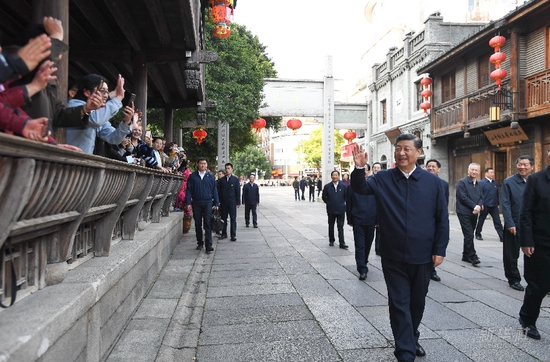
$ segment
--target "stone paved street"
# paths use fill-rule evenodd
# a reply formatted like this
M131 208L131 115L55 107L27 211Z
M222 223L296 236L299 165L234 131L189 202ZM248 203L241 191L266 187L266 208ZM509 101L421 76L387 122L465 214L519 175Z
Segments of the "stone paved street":
M206 362L249 361L394 361L385 285L378 256L371 252L368 279L359 282L355 266L353 242L351 228L346 226L345 233L349 251L328 246L325 205L321 202L294 201L292 187L262 187L258 229L244 227L244 206L238 209L237 242L214 239L215 252L209 255L196 249L194 229L184 236L114 347L107 361L201 361ZM442 282L431 282L420 337L428 356L416 360L429 362L476 361L550 361L550 297L545 298L538 326L543 338L539 341L524 338L517 319L523 293L510 288L505 280L501 260L502 246L489 219L483 229L484 241L475 241L481 263L479 269L461 261L462 237L456 215L451 215L451 239L445 261L438 269Z

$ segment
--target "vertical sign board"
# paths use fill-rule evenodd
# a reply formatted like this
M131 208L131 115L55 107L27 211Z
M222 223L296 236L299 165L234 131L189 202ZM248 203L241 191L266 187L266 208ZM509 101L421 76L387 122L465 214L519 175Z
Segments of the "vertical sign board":
M323 184L328 184L331 180L330 174L334 169L334 90L334 80L331 75L330 77L324 77L324 108L323 139L322 168L322 176Z
M229 123L225 122L218 121L218 170L223 170L225 164L229 162Z

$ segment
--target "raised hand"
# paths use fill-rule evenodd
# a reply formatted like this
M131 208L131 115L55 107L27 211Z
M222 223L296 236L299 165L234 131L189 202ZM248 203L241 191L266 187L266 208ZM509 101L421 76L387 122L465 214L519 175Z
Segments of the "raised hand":
M119 74L116 87L115 92L117 98L122 101L124 97L124 78Z
M47 60L40 66L32 82L26 85L28 96L31 97L46 87L49 81L57 79L58 78L54 75L51 74L57 71L57 69L52 61Z
M367 152L363 150L362 146L356 144L352 152L355 165L356 166L360 167L364 167L368 160L368 154Z
M46 34L42 34L37 37L30 40L28 44L21 48L18 52L19 57L24 61L29 71L32 71L40 62L51 54L50 47L51 49L51 41Z
M43 23L45 30L50 37L50 38L54 38L59 40L62 41L63 39L64 32L63 31L62 22L59 20L52 17L44 17L43 19Z

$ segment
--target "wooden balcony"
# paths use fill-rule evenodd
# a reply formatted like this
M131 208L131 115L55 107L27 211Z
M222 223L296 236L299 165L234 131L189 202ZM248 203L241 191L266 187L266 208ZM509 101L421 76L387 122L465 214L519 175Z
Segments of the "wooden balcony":
M435 137L440 137L463 131L463 126L467 125L472 129L486 126L492 123L489 118L489 111L490 107L496 104L501 107L501 116L512 112L505 105L507 100L505 96L502 92L497 92L493 83L491 85L468 95L442 104L432 109L432 131ZM502 87L506 88L507 84L503 83Z
M13 261L18 290L17 300L35 291L62 281L68 271L95 256L108 256L112 245L121 240L132 240L138 228L142 230L150 223L159 222L162 216L167 216L183 180L180 176L162 173L146 168L91 155L74 152L58 147L0 133L0 249L0 298L4 304L9 303L11 295L13 276L11 265Z
M526 117L536 117L550 113L550 69L536 74L525 79L525 91L526 113Z

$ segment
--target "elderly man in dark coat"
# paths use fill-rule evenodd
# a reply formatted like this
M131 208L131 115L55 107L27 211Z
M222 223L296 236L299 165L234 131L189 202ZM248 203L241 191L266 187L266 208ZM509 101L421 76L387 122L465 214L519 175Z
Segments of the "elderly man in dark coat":
M380 226L381 238L380 252L383 271L387 287L391 328L395 339L395 349L394 354L399 361L414 361L416 356L425 356L425 352L418 342L420 334L418 330L424 312L425 300L433 267L443 263L449 239L449 220L444 188L438 177L421 169L416 162L422 151L422 141L413 134L401 134L396 138L394 155L397 168L381 171L372 177L365 179L365 166L368 156L359 145L353 151L355 166L351 179L351 185L354 192L365 194L374 194L376 199L378 222Z
M334 223L337 222L339 244L341 249L347 249L348 247L345 243L344 236L344 232L343 228L344 224L346 208L346 198L347 192L346 187L340 180L340 175L338 171L332 171L331 176L332 182L326 184L323 189L322 198L325 203L328 216L329 246L333 246L335 241L334 230Z

